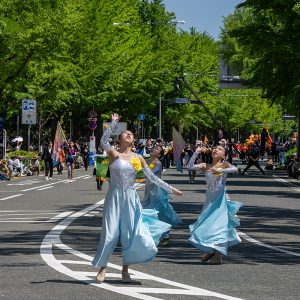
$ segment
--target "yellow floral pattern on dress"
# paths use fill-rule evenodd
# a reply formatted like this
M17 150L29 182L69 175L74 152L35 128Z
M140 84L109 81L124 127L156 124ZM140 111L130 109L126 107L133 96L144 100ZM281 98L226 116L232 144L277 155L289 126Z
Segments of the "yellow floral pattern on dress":
M221 174L216 174L216 176L220 176L224 174L225 173L219 173ZM221 170L223 168L217 168L217 170Z
M150 164L149 167L152 171L155 167L155 165L154 164Z
M108 125L104 125L104 127L106 130L109 126Z
M133 167L134 165L134 167L137 172L141 170L142 169L140 160L137 158L132 158L132 160L130 162Z

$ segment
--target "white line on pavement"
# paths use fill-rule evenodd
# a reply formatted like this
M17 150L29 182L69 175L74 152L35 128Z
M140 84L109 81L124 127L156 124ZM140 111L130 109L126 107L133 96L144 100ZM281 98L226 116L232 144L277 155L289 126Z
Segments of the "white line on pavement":
M300 253L298 253L286 250L269 245L258 241L252 238L246 234L240 231L238 231L238 233L241 237L250 242L258 245L264 247L277 251L300 257Z
M38 189L36 190L40 191L51 188L55 187L53 186L54 185L50 186Z
M75 211L67 211L62 213L61 213L56 216L53 217L46 221L44 222L56 222L62 219L63 218L67 217L69 215Z
M94 276L96 272L80 272L72 270L63 265L63 261L58 260L54 257L52 249L55 246L81 258L89 262L93 261L93 257L90 256L71 248L61 242L60 235L73 221L89 212L94 210L104 204L104 199L95 204L69 216L63 220L50 231L45 237L41 245L40 252L42 258L49 266L66 275L91 285L117 293L140 299L148 300L161 299L146 295L144 293L161 293L163 292L170 294L198 295L215 297L217 298L231 300L241 300L241 299L213 292L199 288L183 284L165 279L150 275L130 269L130 274L140 279L145 279L157 282L161 285L163 283L169 286L177 287L173 289L167 289L157 288L155 292L155 289L143 288L136 290L132 289L132 286L120 287L104 283L100 283L93 279L89 278L89 276ZM121 266L109 263L108 267L116 269L120 271L122 268Z
M48 184L36 187L30 188L29 189L21 190L23 192L27 191L34 190L46 187L48 186L52 186L59 183L63 183L69 181L67 180L61 180L59 181L53 182ZM84 176L80 176L73 179L79 179L86 176L85 174Z
M295 191L300 192L300 186L298 186L290 182L275 175L271 175L275 178L276 181L281 182L286 185L294 189Z
M258 241L252 238L246 234L238 230L237 231L239 235L239 236L250 242L266 248L268 248L277 251L300 257L300 253L298 253L286 250L269 245ZM228 193L226 193L226 197L227 201L231 201L230 200Z
M2 201L6 200L20 196L24 195L22 194L19 194L11 196L4 198L0 199L0 201Z

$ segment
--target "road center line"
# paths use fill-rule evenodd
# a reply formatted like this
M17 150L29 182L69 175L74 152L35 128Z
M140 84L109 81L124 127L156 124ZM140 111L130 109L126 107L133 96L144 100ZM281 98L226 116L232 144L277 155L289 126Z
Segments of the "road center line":
M4 198L0 199L0 201L2 201L17 197L24 195L25 194L18 194L16 195L11 196Z

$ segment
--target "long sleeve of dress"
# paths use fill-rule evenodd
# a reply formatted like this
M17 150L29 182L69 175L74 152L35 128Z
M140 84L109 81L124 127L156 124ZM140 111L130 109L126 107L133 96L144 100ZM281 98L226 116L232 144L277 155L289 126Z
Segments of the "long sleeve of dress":
M218 170L219 173L222 174L234 173L238 172L238 168L236 166L232 165L228 168Z
M111 123L104 133L103 134L101 138L101 144L103 148L106 152L109 152L111 150L112 146L110 144L111 139L110 136L112 132L113 128L116 124L116 122L113 118L111 122Z
M150 166L147 166L142 169L142 170L148 179L153 183L154 183L160 187L161 187L166 190L172 193L173 187L168 184L162 180L153 173L149 167Z
M198 171L200 169L200 165L198 164L195 165L194 163L199 153L196 150L193 155L190 159L187 165L187 167L189 170L193 170Z

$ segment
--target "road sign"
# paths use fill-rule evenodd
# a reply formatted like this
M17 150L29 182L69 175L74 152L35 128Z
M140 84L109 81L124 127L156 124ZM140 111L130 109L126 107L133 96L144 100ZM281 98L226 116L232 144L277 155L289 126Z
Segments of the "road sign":
M97 128L97 126L96 122L92 121L91 122L90 121L88 125L91 130L93 130Z
M255 120L249 120L249 123L254 124L255 124Z
M176 98L176 103L188 103L189 102L188 98Z
M89 117L92 118L96 118L97 116L97 112L94 110L90 110L88 113Z
M37 109L36 104L36 100L22 100L22 124L36 124L36 111Z
M145 114L143 113L144 114L139 114L139 118L140 120L144 120L145 118Z
M221 132L219 135L220 138L223 138L223 134Z
M96 122L97 120L97 118L89 118L88 120L91 122L92 121Z
M4 116L2 115L0 115L0 130L3 130L4 128Z

